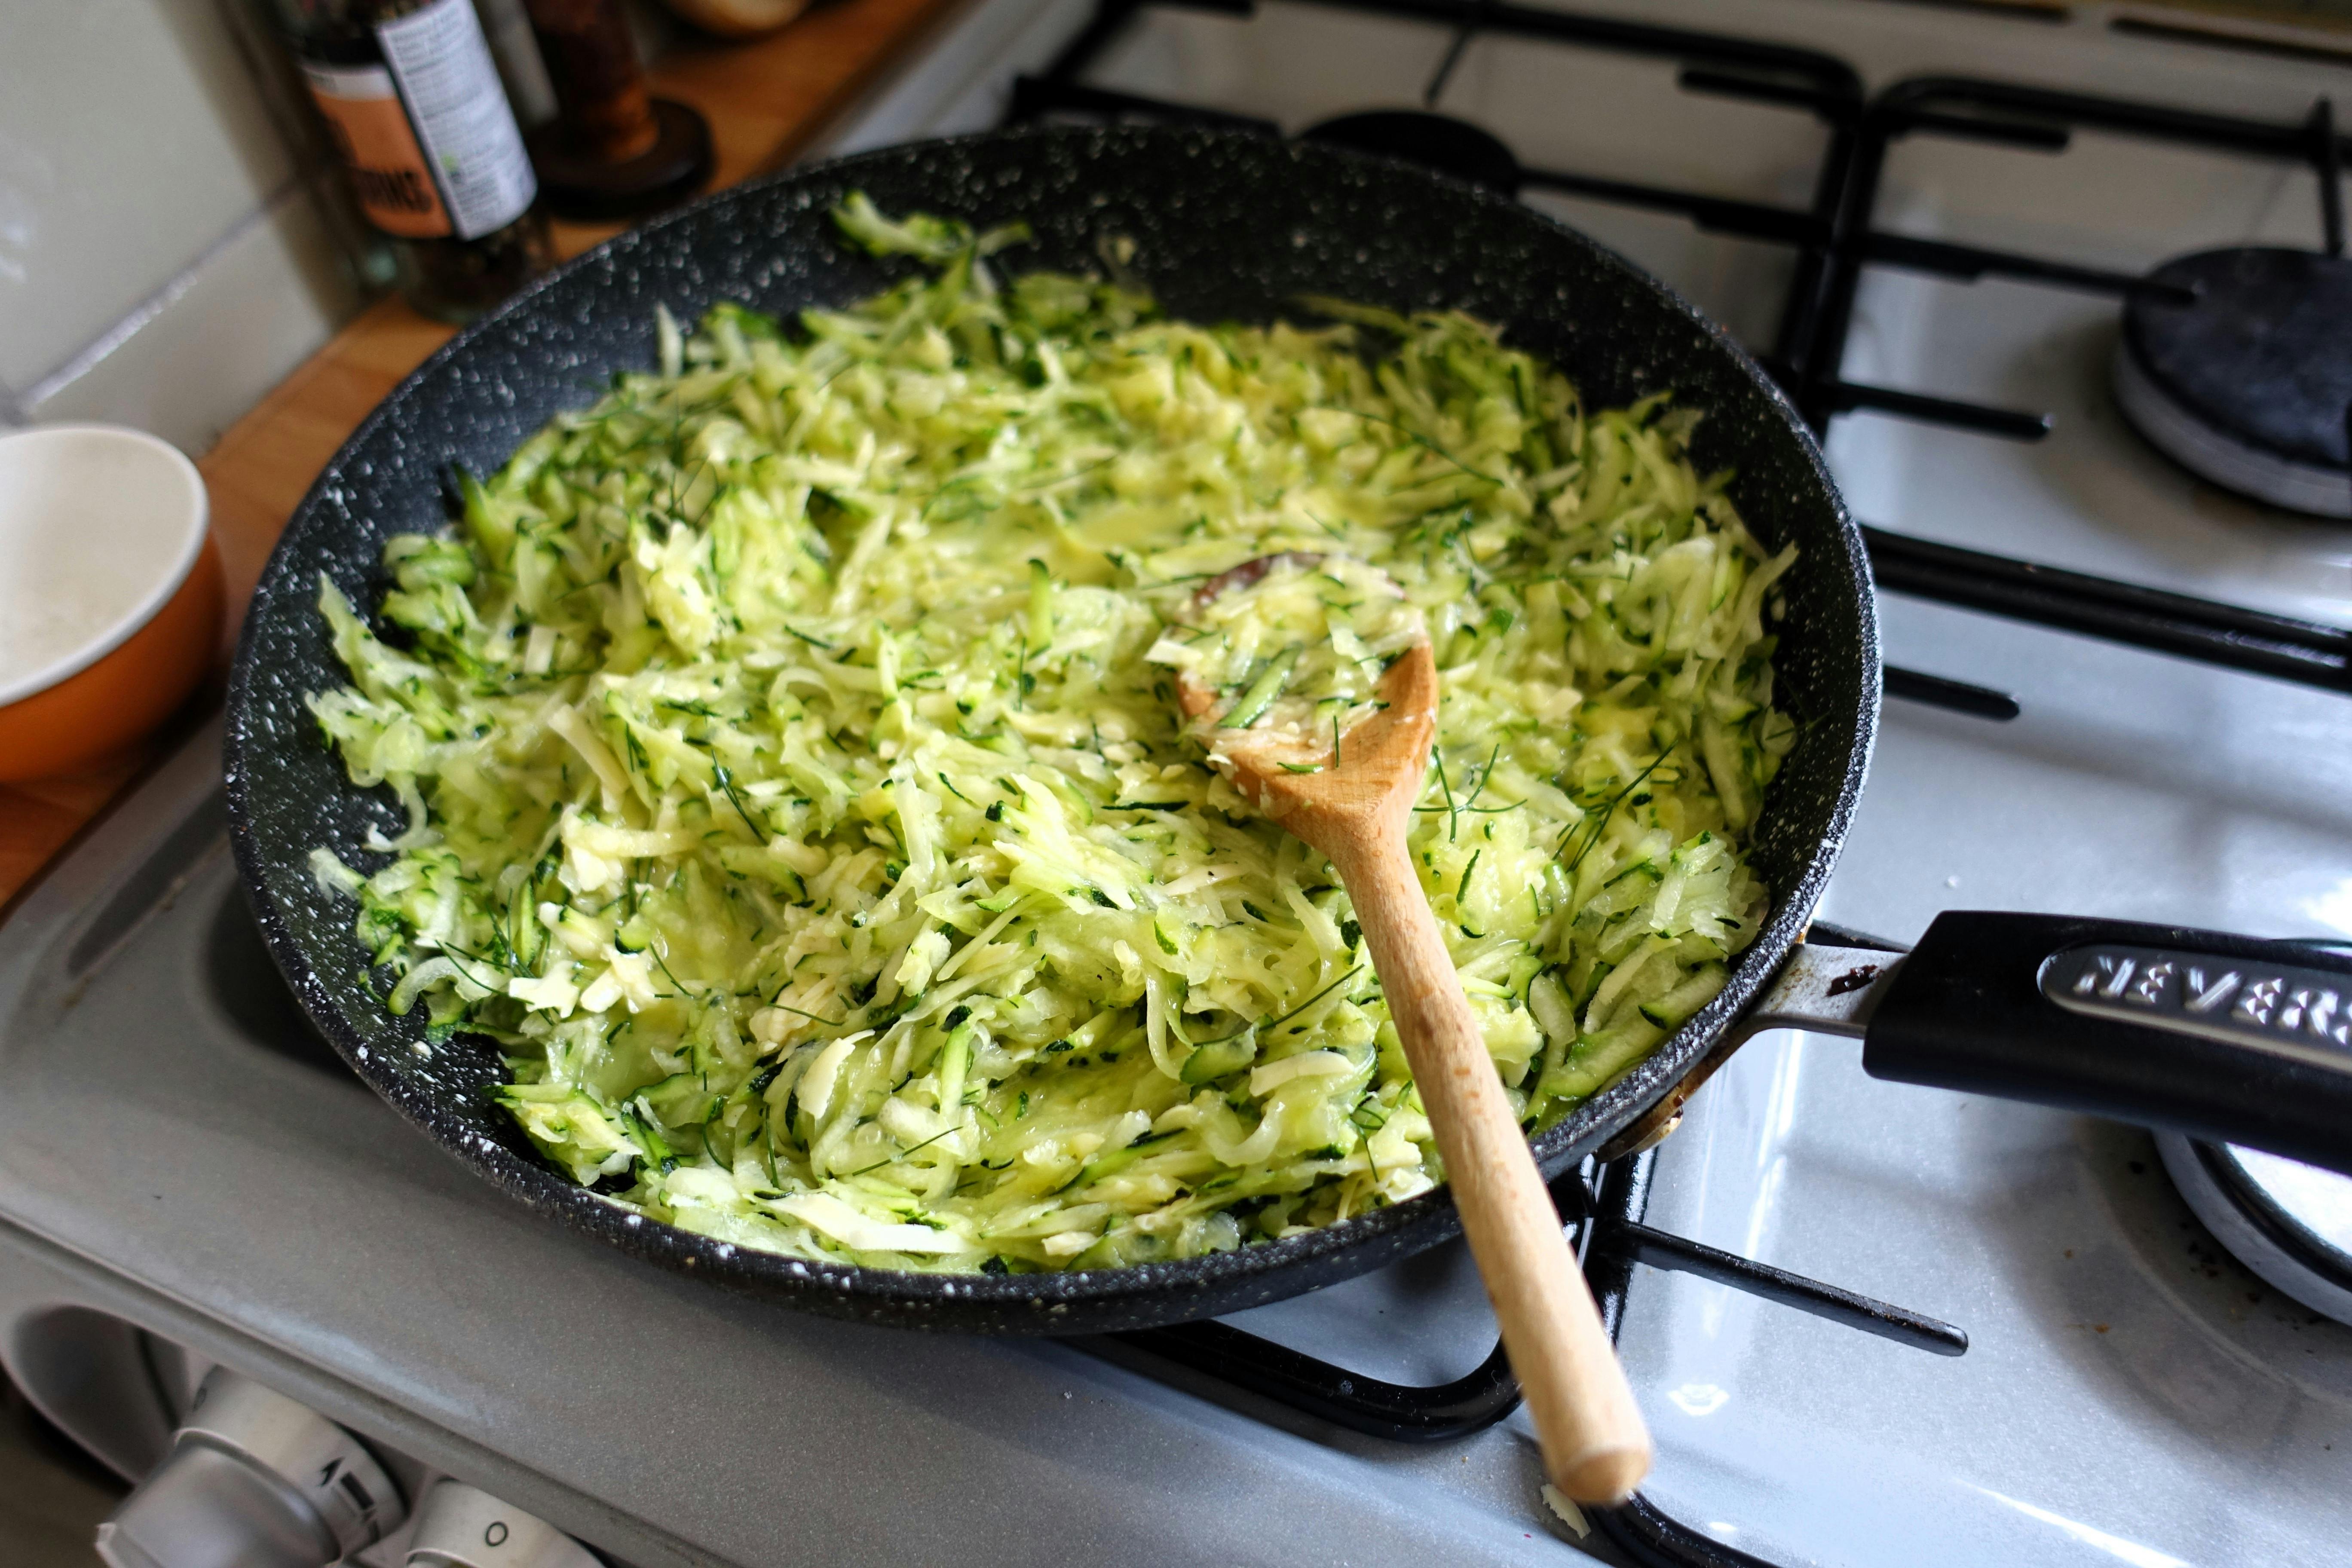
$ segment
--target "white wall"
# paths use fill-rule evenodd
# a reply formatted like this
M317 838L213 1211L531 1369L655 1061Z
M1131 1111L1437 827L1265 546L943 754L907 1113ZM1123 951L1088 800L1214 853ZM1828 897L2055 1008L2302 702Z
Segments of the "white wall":
M356 310L361 296L268 110L263 81L240 50L239 0L5 0L0 6L0 422L104 418L145 427L197 454Z

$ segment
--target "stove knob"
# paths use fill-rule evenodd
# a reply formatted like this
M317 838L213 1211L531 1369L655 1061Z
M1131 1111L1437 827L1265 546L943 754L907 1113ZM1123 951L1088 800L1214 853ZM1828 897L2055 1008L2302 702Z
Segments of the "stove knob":
M597 1557L552 1526L478 1489L445 1479L434 1486L421 1503L406 1561L407 1568L600 1568Z
M166 1458L98 1529L97 1553L111 1568L321 1568L370 1545L401 1522L404 1510L394 1484L358 1439L310 1409L226 1368L216 1367L205 1380Z

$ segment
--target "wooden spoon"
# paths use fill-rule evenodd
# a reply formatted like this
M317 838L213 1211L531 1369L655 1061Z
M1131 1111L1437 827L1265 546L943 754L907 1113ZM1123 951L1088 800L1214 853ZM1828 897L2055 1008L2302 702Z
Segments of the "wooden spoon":
M1350 897L1428 1117L1466 1234L1539 1436L1547 1476L1572 1500L1600 1504L1624 1502L1651 1467L1651 1439L1495 1068L1416 873L1407 841L1412 810L1423 790L1440 691L1432 649L1424 639L1391 662L1378 688L1386 706L1339 737L1337 749L1320 745L1315 772L1302 772L1301 738L1228 729L1213 731L1213 758L1261 812L1328 858ZM1304 565L1315 558L1263 557L1205 584L1195 603L1253 582L1286 560ZM1176 682L1179 707L1195 725L1212 724L1218 695L1185 673Z

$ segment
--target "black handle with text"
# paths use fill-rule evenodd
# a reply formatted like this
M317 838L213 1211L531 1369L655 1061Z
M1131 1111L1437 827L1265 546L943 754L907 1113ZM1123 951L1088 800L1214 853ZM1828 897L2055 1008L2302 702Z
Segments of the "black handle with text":
M1864 1067L1873 1077L2071 1109L2258 1149L2352 1173L2352 956L2315 947L2159 925L2001 912L1950 911L1937 918L1878 999L1864 1037Z

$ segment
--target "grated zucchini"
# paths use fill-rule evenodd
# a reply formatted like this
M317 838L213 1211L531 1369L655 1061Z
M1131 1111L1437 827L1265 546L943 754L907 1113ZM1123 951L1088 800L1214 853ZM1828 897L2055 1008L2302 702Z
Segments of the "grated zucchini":
M428 1009L427 1051L459 1028L499 1041L512 1073L502 1101L553 1163L625 1207L751 1247L897 1269L1029 1271L1192 1256L1331 1222L1426 1191L1442 1173L1346 898L1319 858L1255 816L1181 730L1169 683L1190 668L1255 721L1318 728L1359 713L1386 658L1425 630L1444 674L1439 739L1412 842L1497 1068L1531 1130L1558 1119L1637 1060L1715 993L1768 904L1738 847L1793 731L1772 705L1772 586L1792 554L1767 555L1684 447L1696 415L1664 401L1591 413L1561 376L1469 317L1304 301L1301 324L1204 326L1169 319L1123 284L1041 272L1006 278L987 258L1022 237L926 216L891 220L857 197L837 216L856 243L913 259L914 275L863 304L782 321L721 304L688 332L663 315L659 365L546 426L487 480L467 477L456 528L393 540L373 623L322 581L320 603L351 682L310 702L356 784L390 786L410 818L368 872L314 857L321 884L352 895L394 1011ZM1320 556L1202 612L1196 586L1244 560L1285 551Z

